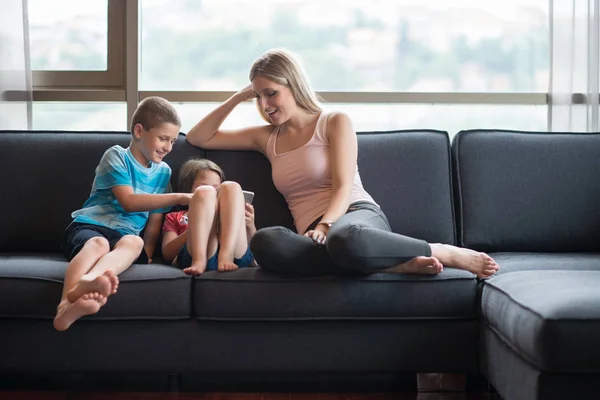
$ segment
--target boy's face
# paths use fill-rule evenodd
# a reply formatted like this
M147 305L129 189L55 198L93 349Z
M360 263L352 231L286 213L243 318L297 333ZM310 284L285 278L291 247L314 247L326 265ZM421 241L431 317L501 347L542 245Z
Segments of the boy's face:
M195 177L192 187L192 194L199 186L213 186L217 191L220 187L221 183L220 175L214 171L210 170L206 170L198 173Z
M133 140L133 145L137 148L138 152L134 153L138 161L144 165L149 165L149 162L160 163L163 159L172 149L173 145L176 141L180 130L179 126L169 123L162 123L147 131L141 124L136 124L134 128L134 135L137 140ZM139 155L143 159L138 159Z

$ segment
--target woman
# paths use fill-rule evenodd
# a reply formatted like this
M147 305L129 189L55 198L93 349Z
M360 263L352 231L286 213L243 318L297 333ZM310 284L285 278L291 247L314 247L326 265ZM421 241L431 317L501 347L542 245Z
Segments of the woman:
M207 149L234 150L255 150L264 154L271 162L275 187L284 195L292 214L298 234L284 227L271 227L258 230L251 242L251 250L262 269L275 272L299 274L322 274L360 272L387 272L425 274L439 274L445 265L470 271L482 279L493 275L498 269L497 263L487 254L440 243L432 244L392 232L388 221L381 209L363 188L357 168L357 138L348 116L343 113L325 113L321 108L318 97L310 87L306 75L295 59L285 50L270 50L255 61L250 70L250 85L235 94L197 123L187 134L187 141L193 145ZM268 125L225 131L219 128L236 105L255 97L258 109Z

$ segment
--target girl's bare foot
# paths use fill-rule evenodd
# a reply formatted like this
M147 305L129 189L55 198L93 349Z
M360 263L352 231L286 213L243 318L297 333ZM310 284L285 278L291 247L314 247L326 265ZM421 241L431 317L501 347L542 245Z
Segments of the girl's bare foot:
M496 273L499 267L495 260L487 254L482 252L478 252L473 250L444 244L431 244L432 254L439 258L447 266L466 270L471 272L480 278L487 278Z
M204 262L193 262L191 266L182 270L182 271L188 275L196 276L200 275L205 272L206 268L206 260L202 261Z
M67 298L71 303L75 302L86 293L99 293L106 297L110 295L112 290L112 286L110 278L106 276L107 270L104 274L91 279L85 275L78 281L75 287L68 292Z
M418 274L435 275L441 273L443 270L443 265L437 258L433 257L418 256L406 262L385 270L383 272L403 273L408 274Z
M92 293L85 293L73 303L66 303L58 309L57 314L54 320L54 328L59 331L63 331L67 329L77 320L86 315L89 315L97 313L101 307L105 305L107 300L106 297L99 293L96 292Z
M224 252L220 251L218 255L218 270L221 271L230 271L238 269L238 266L234 263L233 254L231 254Z

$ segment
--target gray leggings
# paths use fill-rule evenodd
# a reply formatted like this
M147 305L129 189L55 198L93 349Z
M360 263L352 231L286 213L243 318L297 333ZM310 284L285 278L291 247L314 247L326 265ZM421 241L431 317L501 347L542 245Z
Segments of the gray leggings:
M284 227L271 227L260 229L251 240L250 246L256 260L262 269L272 272L302 275L344 274L353 273L370 273L398 265L418 256L431 256L431 249L428 242L393 233L384 212L375 204L368 202L357 202L351 204L346 214L339 218L328 233L325 246L318 245L311 239ZM313 229L320 219L318 219L307 230Z

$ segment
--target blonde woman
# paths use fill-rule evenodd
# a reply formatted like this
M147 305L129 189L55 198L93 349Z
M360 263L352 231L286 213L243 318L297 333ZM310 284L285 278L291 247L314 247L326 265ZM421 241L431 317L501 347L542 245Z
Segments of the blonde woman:
M444 244L432 244L392 232L388 220L381 209L363 187L357 167L357 138L348 115L338 112L324 113L316 93L311 89L303 69L289 52L277 49L266 52L254 62L250 70L250 85L235 94L198 122L187 134L187 141L193 145L207 149L234 150L254 150L263 153L271 162L274 185L285 198L292 214L297 233L281 226L260 229L251 240L251 249L260 267L267 271L296 274L367 273L384 271L397 273L438 274L446 266L468 270L482 278L492 276L499 269L497 264L488 254ZM256 98L257 107L267 125L231 130L220 129L224 120L237 105L251 98Z

